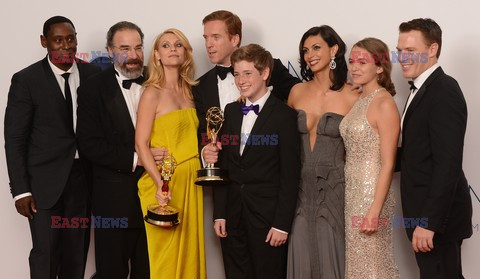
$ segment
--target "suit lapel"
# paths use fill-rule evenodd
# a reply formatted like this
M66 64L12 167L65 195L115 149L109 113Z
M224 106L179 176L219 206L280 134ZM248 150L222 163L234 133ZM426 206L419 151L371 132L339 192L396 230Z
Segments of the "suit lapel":
M218 88L218 81L215 69L214 67L213 69L209 71L208 75L206 78L206 92L202 94L207 94L207 103L206 110L207 110L212 107L217 106L215 107L220 107L219 93Z
M62 116L60 121L64 122L66 129L71 129L69 123L67 123L67 119L71 119L67 117L67 113L66 101L64 96L61 90L57 80L49 64L48 60L48 54L45 59L42 60L42 65L45 73L46 79L46 83L50 89L48 92L52 94L52 98L56 102ZM52 107L53 110L57 108Z
M232 115L229 115L229 119L231 130L232 135L239 135L238 145L232 145L233 147L233 152L236 158L240 157L240 145L242 140L241 136L241 128L243 120L243 115L241 111L240 104L238 103L234 103L234 106L232 111Z
M269 118L270 114L274 111L275 104L275 100L272 94L270 94L270 95L265 103L258 116L250 133L247 143L250 142L250 144L246 145L242 154L243 158L247 153L250 148L251 144L251 139L252 135L258 135Z
M404 122L404 126L405 126L409 119L412 113L416 108L420 102L424 95L428 86L439 76L445 73L443 71L439 66L427 79L415 95L408 108L406 112Z
M128 137L133 136L135 131L128 109L126 102L115 75L114 67L113 66L104 71L108 71L108 75L106 72L107 79L105 81L106 88L105 97L106 98L105 102L107 109L113 117L114 123L119 123L119 127L115 128L125 130L129 133Z

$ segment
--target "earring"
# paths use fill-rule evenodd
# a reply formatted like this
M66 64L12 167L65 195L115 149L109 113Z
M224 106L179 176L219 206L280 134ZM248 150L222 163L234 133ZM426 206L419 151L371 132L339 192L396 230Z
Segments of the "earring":
M332 70L334 70L336 67L336 62L334 61L335 57L336 56L331 56L330 60L331 60L329 64L329 68Z

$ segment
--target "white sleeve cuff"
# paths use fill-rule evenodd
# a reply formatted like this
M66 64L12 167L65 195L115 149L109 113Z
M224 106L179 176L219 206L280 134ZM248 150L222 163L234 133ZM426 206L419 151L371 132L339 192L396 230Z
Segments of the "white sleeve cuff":
M134 152L133 164L132 168L132 172L134 172L136 168L138 161L138 156L136 152Z
M206 165L205 161L204 160L203 154L204 150L205 149L207 145L205 145L202 149L200 153L201 160L202 162L202 166L205 167Z
M16 201L20 199L28 196L32 196L32 193L31 192L28 192L21 194L14 197L14 201Z
M272 228L272 229L278 232L288 235L288 233L284 231L277 229L273 227Z
M214 222L219 221L226 221L226 219L215 219Z

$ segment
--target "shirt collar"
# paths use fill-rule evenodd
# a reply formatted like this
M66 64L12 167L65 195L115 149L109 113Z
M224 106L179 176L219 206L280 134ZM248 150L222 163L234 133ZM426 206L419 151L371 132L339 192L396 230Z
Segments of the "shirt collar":
M57 75L61 75L65 73L72 73L70 74L77 72L78 70L76 63L72 63L72 66L66 71L63 70L59 68L52 63L48 57L47 58L48 62L53 72Z
M267 91L264 96L263 96L255 102L253 104L247 97L246 101L246 105L248 106L252 104L255 105L259 105L259 110L260 112L269 97L270 96L272 87L270 85L268 88L267 86Z
M436 63L433 65L421 74L415 79L413 80L416 88L419 89L431 74L439 67L440 67L439 63Z

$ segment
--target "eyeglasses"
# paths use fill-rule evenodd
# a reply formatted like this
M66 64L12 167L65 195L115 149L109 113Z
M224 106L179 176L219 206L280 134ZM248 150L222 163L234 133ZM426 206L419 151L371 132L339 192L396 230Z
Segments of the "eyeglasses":
M122 52L127 52L125 53L132 51L132 50L136 52L136 53L140 53L142 52L144 48L143 45L139 45L134 47L128 46L120 46L122 47L113 46L113 48L116 48Z

